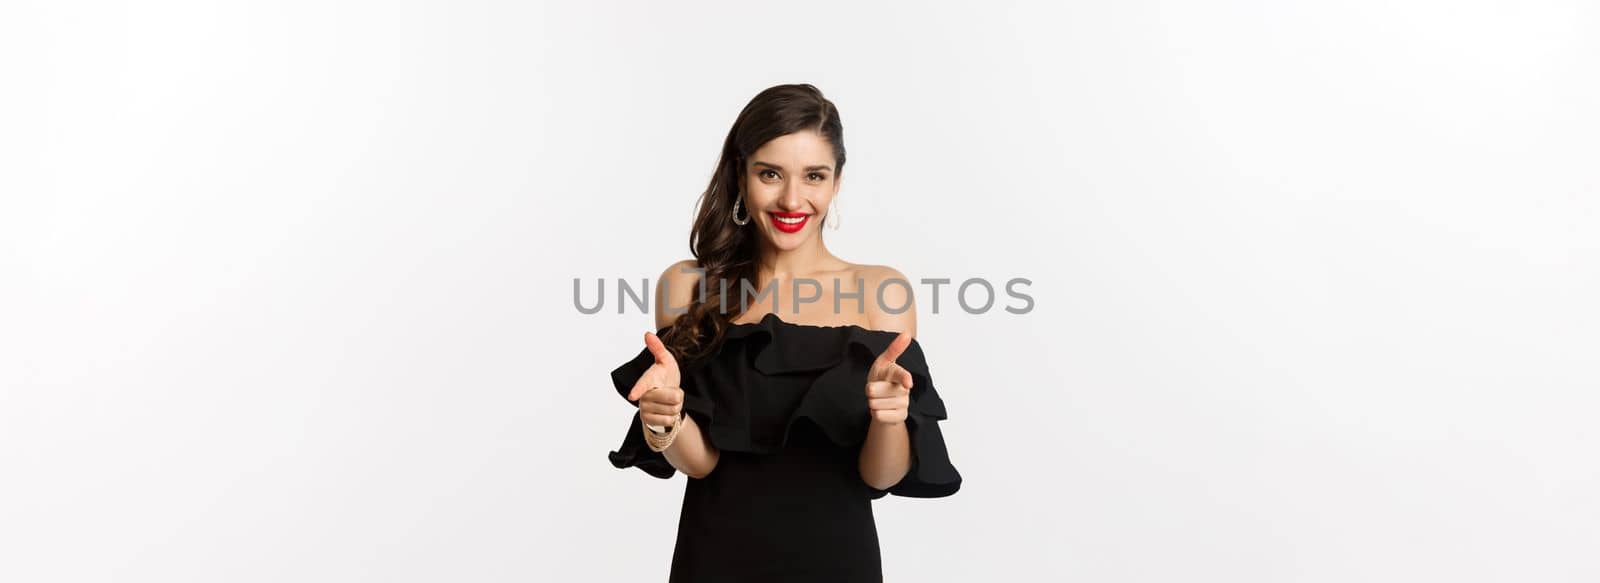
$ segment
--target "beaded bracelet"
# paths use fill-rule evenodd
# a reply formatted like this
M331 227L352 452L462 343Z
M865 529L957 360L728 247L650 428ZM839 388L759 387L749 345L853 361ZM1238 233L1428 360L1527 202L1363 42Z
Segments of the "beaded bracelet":
M659 452L663 451L669 447L675 439L683 424L684 417L682 412L680 411L677 422L674 423L669 431L663 433L652 430L650 426L642 424L647 444L652 451Z

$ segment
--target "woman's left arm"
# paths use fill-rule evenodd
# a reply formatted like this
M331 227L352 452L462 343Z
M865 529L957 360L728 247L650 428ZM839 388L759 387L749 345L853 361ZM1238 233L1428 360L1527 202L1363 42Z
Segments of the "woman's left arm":
M858 460L859 471L864 481L875 489L886 490L900 482L911 468L911 453L906 420L912 376L895 362L916 333L916 313L910 282L902 273L890 267L880 267L874 277L865 278L864 284L875 293L863 293L865 297L880 301L867 302L871 329L901 333L872 366L865 389L871 416L868 432ZM895 278L901 281L883 285ZM889 309L900 310L892 314Z
M880 423L876 421L871 423L859 459L859 470L865 482L874 489L886 490L900 482L910 469L910 450L909 437L904 420L893 423Z

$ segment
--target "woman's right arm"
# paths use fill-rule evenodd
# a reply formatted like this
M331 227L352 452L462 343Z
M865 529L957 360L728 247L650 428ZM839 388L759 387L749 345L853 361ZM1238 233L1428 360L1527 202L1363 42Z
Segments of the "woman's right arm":
M670 325L690 303L698 289L699 274L695 260L683 260L670 265L657 280L655 308L655 319L657 330ZM690 415L684 414L683 426L670 446L662 452L671 465L688 476L697 479L704 478L714 470L720 458L720 453L708 443L702 430Z

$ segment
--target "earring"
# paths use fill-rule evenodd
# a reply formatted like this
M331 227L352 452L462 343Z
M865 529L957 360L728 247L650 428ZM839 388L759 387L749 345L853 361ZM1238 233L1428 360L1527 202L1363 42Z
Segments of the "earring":
M736 199L736 202L732 212L732 219L735 224L741 226L748 224L750 220L750 218L748 214L741 220L739 216L740 208L742 200L742 196L740 199Z
M830 210L824 221L830 230L838 230L841 220L837 216L837 212L836 200L830 203Z

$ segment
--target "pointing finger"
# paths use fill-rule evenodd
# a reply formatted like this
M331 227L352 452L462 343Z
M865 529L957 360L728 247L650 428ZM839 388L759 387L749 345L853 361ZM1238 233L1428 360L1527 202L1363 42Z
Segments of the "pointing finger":
M646 379L641 378L630 391L627 399L631 402L636 402L646 393L654 387L647 384Z
M907 389L910 389L913 385L913 378L910 372L897 364L894 367L894 371L891 376L892 379Z

